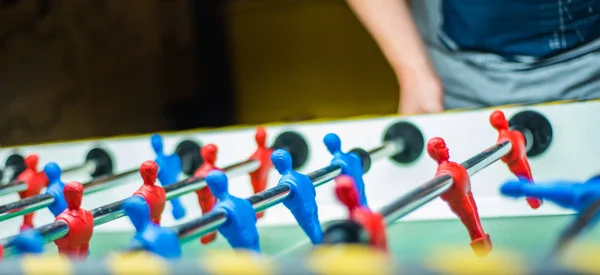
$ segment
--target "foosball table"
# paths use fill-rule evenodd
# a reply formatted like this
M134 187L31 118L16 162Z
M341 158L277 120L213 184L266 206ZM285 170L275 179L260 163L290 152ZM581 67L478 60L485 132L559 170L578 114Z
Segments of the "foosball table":
M233 127L22 146L0 149L0 159L5 159L0 188L1 256L0 273L9 274L598 274L600 266L593 256L598 255L600 231L594 228L600 209L600 169L594 162L600 151L594 138L600 134L600 119L595 119L600 109L600 101L588 101L451 112L430 115L363 117L340 120L264 125L257 127Z

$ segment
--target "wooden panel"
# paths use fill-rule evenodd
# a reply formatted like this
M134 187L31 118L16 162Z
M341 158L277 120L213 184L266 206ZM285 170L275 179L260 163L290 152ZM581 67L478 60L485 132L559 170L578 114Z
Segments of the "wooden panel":
M106 0L102 1L53 1L46 14L39 14L38 1L20 1L16 5L0 10L0 92L2 96L0 103L0 144L4 145L130 133L153 131L169 127L162 111L166 102L190 96L182 92L194 87L194 50L188 1L134 0L130 1Z

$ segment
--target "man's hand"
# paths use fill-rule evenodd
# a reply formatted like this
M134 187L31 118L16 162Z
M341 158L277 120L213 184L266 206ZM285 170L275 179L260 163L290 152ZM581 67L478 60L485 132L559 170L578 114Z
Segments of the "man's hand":
M443 86L438 76L432 72L415 72L413 73L409 73L399 77L400 91L400 99L398 112L401 114L409 114L432 113L444 111L443 100Z
M399 112L405 114L426 113L443 111L443 90L442 85L432 66L424 44L412 19L411 12L406 0L347 0L349 5L377 42L398 78L401 90Z

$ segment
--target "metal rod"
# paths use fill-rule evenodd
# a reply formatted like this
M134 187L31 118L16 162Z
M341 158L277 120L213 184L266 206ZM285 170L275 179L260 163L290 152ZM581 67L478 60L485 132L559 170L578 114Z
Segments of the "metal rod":
M378 147L372 149L368 152L372 161L378 160L382 158L386 158L390 156L404 151L406 143L403 139L395 139L397 140L387 141Z
M27 183L20 181L16 181L16 180L0 186L0 196L3 196L20 192L27 190ZM62 174L68 173L84 169L90 173L94 171L95 167L95 161L89 161L81 165L73 166L66 168L62 170Z
M187 194L200 189L206 186L205 179L202 177L191 177L187 179L164 187L166 194L167 200ZM95 219L93 224L99 225L118 219L124 216L125 214L122 206L126 199L91 210L91 211ZM242 172L251 172L256 170L260 166L260 162L256 160L247 160L224 168L223 170L229 175L231 173L236 174Z
M586 229L587 229L590 224L594 222L600 211L600 199L596 199L590 203L588 207L577 215L573 221L565 228L563 230L558 238L557 242L551 250L548 259L554 259L558 258L575 239Z
M451 188L453 181L449 175L440 175L427 182L380 209L379 213L383 216L388 225L416 210ZM493 146L474 156L462 163L470 176L495 162L510 152L512 148L512 144L507 141L498 143Z
M25 182L16 180L0 186L0 196L3 196L20 192L27 190L27 185Z
M527 151L528 151L532 148L534 141L534 136L532 131L528 128L524 128L520 130L519 130L523 135L525 139L526 152Z
M94 209L90 211L94 217L94 224L97 226L122 217L125 215L122 206L126 199L125 199L103 206ZM185 180L165 187L167 199L169 199L183 195L205 187L206 185L203 177L191 177ZM60 221L45 225L36 229L42 233L45 242L50 242L63 237L68 234L69 230L65 223ZM247 160L229 166L222 169L229 175L236 175L244 172L248 173L254 171L259 168L260 162L256 160ZM0 240L0 244L4 244L5 251L11 249L10 244L13 237ZM131 172L134 170L125 172L127 173Z
M34 196L30 197L8 204L0 206L0 221L8 220L8 219L30 213L43 208L51 204L55 200L51 194L41 194Z
M197 219L180 225L176 227L176 231L181 238L185 240L190 240L198 236L203 235L214 230L223 224L226 219L225 213L218 211L213 211ZM273 190L267 190L249 198L253 205L255 211L259 212L268 208L282 201L290 193L287 187L277 187ZM204 177L192 177L180 182L165 187L166 195L167 199L177 197L197 190L206 186ZM122 206L125 199L91 210L94 217L94 224L99 225L119 218L124 216L124 211ZM308 175L317 187L332 179L341 173L341 168L337 166L330 166L313 172ZM68 226L55 222L36 229L46 228L46 232L44 235L45 242L53 241L67 235L69 230ZM391 155L402 152L404 148L403 141L399 139L393 142L387 142L383 145L368 152L369 154L374 153L373 161L384 156L384 154L376 152L384 151ZM229 176L244 172L251 172L256 170L261 164L255 160L248 160L226 167L222 170ZM5 244L5 250L10 248L10 240L15 237L0 240L0 244ZM268 192L266 196L262 196L264 192ZM395 148L394 150L388 149L388 147Z
M85 184L84 185L84 194L90 194L94 193L119 186L123 185L127 183L126 181L115 181L134 174L139 172L139 168L134 168L118 174L105 176L103 177L97 178Z
M215 230L223 224L226 219L226 213L223 211L212 211L199 218L193 220L175 227L174 228L176 232L181 243L185 243L189 241L194 240L201 236L205 234L204 231L209 232Z
M56 221L56 222L39 227L36 229L40 234L46 243L64 237L68 233L69 229L68 224L63 221ZM16 254L12 245L12 241L17 237L15 236L11 237L0 240L0 244L4 249L4 256L9 257Z
M33 212L48 206L54 202L54 197L49 194L42 194L30 197L8 204L0 206L0 221L8 220L8 219ZM90 194L125 184L125 181L110 182L136 173L139 170L138 169L132 169L119 174L107 176L101 178L95 179L83 184L84 188L84 194Z
M61 170L63 174L70 173L72 172L81 170L85 168L85 164L79 164L81 165L76 165L67 167Z
M9 166L10 167L5 167L4 171L3 172L3 176L4 177L0 178L0 182L9 182L15 175L15 170L14 168Z
M478 172L492 164L511 152L512 148L512 144L508 141L503 141L505 142L498 143L484 151L478 154L463 162L462 165L467 171L470 176Z
M166 194L168 200L187 194L200 189L206 186L206 184L203 177L190 177L190 178L174 184L169 185L164 187ZM242 173L248 173L257 170L260 166L260 162L256 160L247 160L234 164L224 168L225 173L230 177L236 176Z
M387 224L390 224L403 217L424 205L451 188L453 182L451 177L447 175L443 175L434 178L428 181L427 182L380 209L379 212L384 218Z
M177 232L181 242L185 242L189 240L193 240L217 229L225 223L227 219L226 214L221 211L212 211L207 214L199 218L175 227L173 229ZM285 185L279 185L247 198L251 203L256 213L261 212L285 200L290 193L289 187ZM367 152L372 159L375 160L402 152L404 148L404 140L400 140L386 142L382 145ZM307 175L311 180L316 188L333 179L337 176L341 174L341 168L336 165L331 165L315 171Z
M256 212L261 212L278 204L285 200L290 193L290 188L286 185L280 185L282 186L277 186L256 194L246 199L251 202ZM311 180L316 188L333 179L337 176L341 174L341 167L337 165L331 165L326 167L325 167L308 174L307 175Z
M81 170L85 170L88 174L92 174L95 171L96 167L96 161L92 160L88 160L82 164L72 166L62 169L62 173L65 174L65 173L69 173Z

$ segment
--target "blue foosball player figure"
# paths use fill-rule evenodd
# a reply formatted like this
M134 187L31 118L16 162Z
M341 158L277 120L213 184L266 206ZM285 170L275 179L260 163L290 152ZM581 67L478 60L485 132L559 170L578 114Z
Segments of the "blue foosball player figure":
M308 236L313 245L321 244L323 240L323 232L318 215L318 208L316 200L316 191L313 183L309 177L303 174L297 172L292 169L292 157L286 150L278 149L272 153L271 160L275 168L282 176L277 185L287 185L290 189L290 193L287 198L283 201L284 206L291 211L299 225Z
M182 169L181 160L177 154L166 155L164 152L163 140L161 136L155 133L151 138L152 149L155 151L156 157L155 161L159 167L158 178L162 186L167 186L177 182ZM174 198L170 200L172 207L172 215L177 220L182 219L186 214L185 209L178 198Z
M55 162L51 162L46 164L43 170L47 177L49 182L48 188L46 189L46 193L53 196L54 200L48 207L52 214L56 217L64 211L67 207L67 203L64 197L63 191L66 184L61 180L61 175L62 171L60 167Z
M333 156L332 165L339 165L342 170L342 174L352 177L359 193L361 206L368 207L363 178L364 171L362 166L362 162L359 156L354 153L344 153L341 149L341 140L336 134L330 133L324 137L324 143L327 149Z
M181 245L176 233L172 230L168 228L164 228L152 222L151 221L149 207L144 199L138 196L132 196L123 203L123 208L125 213L129 218L134 226L136 231L131 244L131 247L142 247L144 250L160 256L166 259L177 259L181 257L182 253Z
M248 200L236 197L230 194L228 190L228 180L226 175L222 171L214 170L207 175L206 180L207 185L212 193L218 200L212 211L223 211L226 215L226 222L218 229L219 233L225 237L232 248L238 250L245 250L260 253L260 247L259 236L256 224L257 220L256 214L252 205Z
M37 255L43 254L44 250L44 241L42 237L39 232L35 230L30 229L22 232L12 241L12 245L15 250L15 254L20 255L36 254Z
M501 186L500 191L503 195L514 198L527 197L534 197L547 200L564 208L575 210L578 214L585 210L591 203L600 198L600 180L596 178L584 182L562 181L556 181L532 185L528 181L518 180L507 181ZM597 222L600 217L595 217L594 222Z

